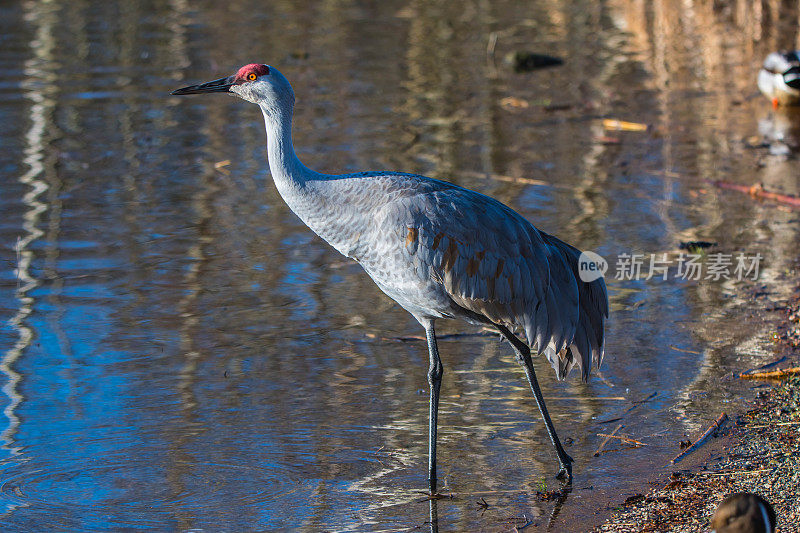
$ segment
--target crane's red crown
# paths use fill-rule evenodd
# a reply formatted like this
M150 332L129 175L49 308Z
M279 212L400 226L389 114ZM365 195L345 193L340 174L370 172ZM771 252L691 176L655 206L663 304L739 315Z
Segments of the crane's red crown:
M254 64L247 64L239 69L235 77L237 83L240 83L248 81L253 81L261 76L269 73L269 67L264 64Z

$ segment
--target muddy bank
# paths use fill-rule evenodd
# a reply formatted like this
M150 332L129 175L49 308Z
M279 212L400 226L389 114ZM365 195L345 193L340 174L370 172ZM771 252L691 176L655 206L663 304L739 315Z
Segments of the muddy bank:
M672 474L653 484L648 493L629 495L615 510L612 518L594 531L601 532L679 531L692 532L706 532L715 509L727 494L744 491L760 494L773 504L778 516L778 532L797 531L800 523L800 509L797 505L800 474L800 377L792 376L781 381L766 380L754 386L754 398L743 404L740 412L729 414L729 419L713 440L694 452L692 457L675 465ZM800 298L796 295L789 303L774 306L777 316L776 330L771 334L784 354L777 359L781 362L766 370L796 367L800 358L797 351L800 320Z

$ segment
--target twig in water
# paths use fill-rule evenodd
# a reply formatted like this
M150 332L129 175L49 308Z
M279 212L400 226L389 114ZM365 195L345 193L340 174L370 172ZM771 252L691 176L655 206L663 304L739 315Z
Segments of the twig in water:
M689 447L671 460L671 464L675 464L677 463L701 446L705 441L715 433L728 418L727 414L724 411L707 430Z
M649 395L645 398L641 400L634 401L632 406L623 413L623 416L631 411L640 405L648 402L656 396L657 396L658 392L659 391L655 391Z
M465 171L461 173L469 177L481 178L486 178L499 181L522 184L545 186L552 187L556 187L553 183L535 179L522 177L516 177L503 175L492 173L486 173Z
M610 435L606 436L594 454L595 457L597 457L601 454L604 447L619 430L625 426L623 424L619 424L611 433Z
M598 379L604 384L610 388L614 388L614 385L604 377L601 371L597 370L595 373Z
M758 367L756 367L740 373L740 374L748 374L759 371L765 370L769 368L773 367L785 361L788 357L784 356L771 362Z
M631 131L642 132L647 131L648 127L646 124L624 121L613 119L604 119L602 122L603 128L607 130L618 131Z
M797 421L793 422L786 422L767 424L763 425L759 425L747 426L751 429L758 429L776 426L785 426L800 425L800 421Z
M744 379L759 379L766 380L781 379L795 375L800 374L800 367L793 367L789 368L763 372L753 372L743 373L739 375L739 378Z
M674 345L669 345L670 348L674 350L686 353L701 355L701 353L697 351L680 348Z
M481 510L481 518L485 513L487 509L488 511L489 505L486 501L485 498L482 497L480 500L476 501L477 506L478 505Z
M759 183L751 186L741 185L718 180L709 182L719 188L738 191L749 194L755 198L759 198L773 200L779 203L800 209L800 198L793 196L768 191L764 190L763 185Z
M226 167L230 165L232 161L228 160L222 160L224 161L219 161L214 164L214 169L224 174L228 175L231 173L230 172Z
M599 455L620 451L637 449L641 447L642 446L634 445L627 445L629 446L618 447L620 448L605 449L601 451Z
M495 79L498 75L497 68L495 60L495 51L498 39L498 32L491 32L489 35L486 52L486 58L487 64L490 69L490 76Z
M454 499L454 494L450 493L446 493L436 492L438 493L428 495L418 501L417 503L421 503L432 500L449 499Z
M637 447L646 446L646 444L632 438L618 435L615 435L599 433L596 435L603 437L613 438L618 439L624 442L635 445Z
M492 58L494 57L496 45L498 40L498 36L497 32L491 32L488 39L487 48L487 56Z
M656 397L659 391L655 391L649 395L645 398L641 400L634 401L632 406L623 412L621 416L610 419L604 420L597 423L604 424L618 421L623 419L626 415L632 411L640 405L645 403Z

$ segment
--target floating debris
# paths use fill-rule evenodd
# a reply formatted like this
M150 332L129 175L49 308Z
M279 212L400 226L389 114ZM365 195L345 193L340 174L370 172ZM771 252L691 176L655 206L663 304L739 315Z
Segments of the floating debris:
M612 119L603 119L602 124L605 130L622 131L644 132L648 130L648 125L641 123L631 122Z
M509 96L511 97L506 97L500 100L500 105L505 108L522 109L526 109L531 105L527 101L522 99Z
M621 139L617 137L605 136L599 136L595 137L595 141L606 145L619 144L621 143Z
M604 439L596 451L593 455L596 457L600 456L604 448L609 441L615 436L618 431L624 427L624 424L619 424L610 434L606 434Z
M214 169L224 174L228 175L231 173L230 172L226 167L230 165L231 164L230 160L226 159L226 160L219 161L214 164Z
M781 369L772 371L760 372L746 372L739 375L739 379L777 380L786 378L800 374L800 367L793 367L791 368Z
M800 199L799 197L768 191L766 191L761 183L750 186L736 184L718 180L709 182L719 188L747 193L753 197L757 198L773 200L781 204L787 205L796 208L800 208Z
M687 241L685 242L679 242L679 249L686 250L691 253L696 254L704 250L719 244L717 242L701 241Z
M565 62L561 59L553 56L524 51L517 51L507 55L504 60L506 63L511 65L515 72L520 73L561 65Z
M689 446L681 453L671 460L671 464L676 464L699 447L718 431L728 418L727 414L724 411L715 421L694 443Z
M625 443L634 445L634 447L639 447L646 446L646 444L635 439L629 437L618 435L607 434L601 433L596 434L602 437L612 438L620 440Z

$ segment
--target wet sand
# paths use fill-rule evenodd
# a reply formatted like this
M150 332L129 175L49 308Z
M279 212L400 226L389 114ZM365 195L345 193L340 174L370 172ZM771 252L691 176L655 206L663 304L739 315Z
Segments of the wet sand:
M676 466L672 474L652 483L650 491L630 495L613 510L613 517L594 531L620 533L673 531L692 532L707 532L715 509L726 495L738 492L752 492L762 496L772 503L778 516L777 531L785 533L800 530L800 508L797 504L800 479L800 377L793 376L786 379L757 381L752 398L747 401L741 411L730 413L727 421L713 439ZM776 351L785 353L779 359L780 363L763 372L796 367L800 359L797 349L800 318L800 292L788 302L776 306L774 311Z

